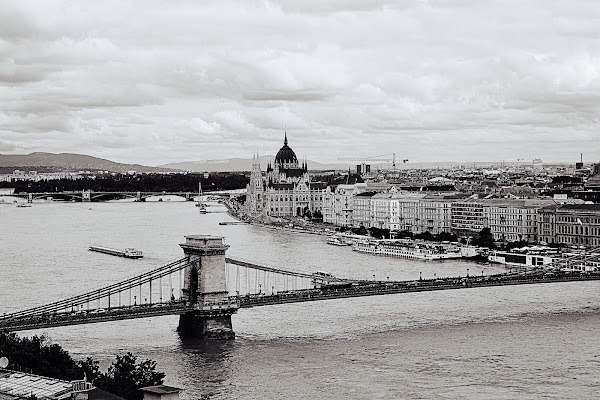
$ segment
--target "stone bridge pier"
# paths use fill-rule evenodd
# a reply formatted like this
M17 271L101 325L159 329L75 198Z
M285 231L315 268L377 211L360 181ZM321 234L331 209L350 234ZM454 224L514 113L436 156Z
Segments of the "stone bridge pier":
M189 264L184 271L184 282L182 292L183 299L194 307L194 311L180 315L178 330L183 336L192 336L207 339L233 339L235 334L232 328L231 315L236 312L238 307L237 303L229 301L226 283L226 270L225 253L229 246L223 243L223 237L206 235L185 236L187 242L180 244Z

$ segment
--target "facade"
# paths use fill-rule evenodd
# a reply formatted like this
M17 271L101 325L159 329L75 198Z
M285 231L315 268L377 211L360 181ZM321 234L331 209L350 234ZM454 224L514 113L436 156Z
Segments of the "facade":
M554 234L555 242L569 245L598 247L600 244L600 204L573 204L569 205L564 205L556 208L554 217L555 221L554 230Z
M555 204L554 200L507 199L489 199L484 201L484 212L487 222L492 234L496 240L509 241L519 241L538 242L538 235L537 210Z
M358 228L363 227L368 228L372 226L371 205L371 199L377 192L368 191L361 193L357 194L354 198L353 205L353 227Z
M483 203L476 199L468 199L468 200L456 202L451 205L451 225L453 230L458 234L466 234L480 232L483 228L488 226L487 221L484 215L484 208Z
M300 165L295 153L288 145L287 132L284 137L284 146L278 151L273 164L269 163L265 174L263 177L258 156L254 155L251 173L250 182L247 186L246 209L247 214L254 218L265 219L285 219L305 216L308 212L313 213L322 209L324 183L318 182L310 182L306 161Z
M438 234L444 232L451 232L452 228L452 204L460 200L464 200L465 196L442 194L429 194L419 200L418 204L416 229L420 232L428 231L433 234Z

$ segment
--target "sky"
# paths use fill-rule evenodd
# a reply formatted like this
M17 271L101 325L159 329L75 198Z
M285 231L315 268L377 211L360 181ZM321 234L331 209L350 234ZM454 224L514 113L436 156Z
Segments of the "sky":
M283 143L284 130L297 157L332 164L340 158L364 158L395 153L397 159L412 162L457 161L520 161L540 158L545 162L576 162L582 152L584 162L600 162L600 2L596 0L443 0L332 0L104 1L0 0L0 154L24 154L39 152L86 154L118 162L151 165L188 161L252 157L253 153L275 154Z

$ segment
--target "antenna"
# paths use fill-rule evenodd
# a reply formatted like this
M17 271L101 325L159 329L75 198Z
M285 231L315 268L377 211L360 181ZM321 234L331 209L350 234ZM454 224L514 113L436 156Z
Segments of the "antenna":
M0 368L6 368L8 366L9 362L9 360L5 357L1 357L0 360Z

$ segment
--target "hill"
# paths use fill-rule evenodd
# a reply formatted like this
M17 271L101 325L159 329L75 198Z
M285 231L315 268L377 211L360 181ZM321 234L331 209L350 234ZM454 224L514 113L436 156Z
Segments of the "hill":
M252 158L232 158L223 160L213 160L191 161L176 163L172 163L160 165L159 167L177 169L195 172L219 172L242 171L250 171L252 164ZM346 170L351 165L345 164L324 164L307 160L309 170ZM262 170L266 170L267 162L274 160L274 156L265 155L260 157L260 162Z
M123 164L91 156L68 153L53 154L53 153L36 152L25 155L0 155L0 168L4 173L11 172L16 169L38 170L38 172L79 171L106 171L123 173L128 171L147 172L168 172L173 170L163 167L153 167L136 164Z

